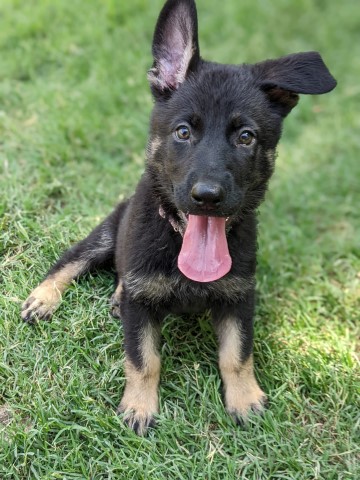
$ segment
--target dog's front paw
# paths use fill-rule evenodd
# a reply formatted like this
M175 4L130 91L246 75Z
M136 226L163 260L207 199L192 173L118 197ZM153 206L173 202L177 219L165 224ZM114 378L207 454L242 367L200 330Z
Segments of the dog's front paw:
M118 414L123 414L123 420L126 425L133 430L137 435L142 436L146 435L148 428L151 428L155 426L155 419L154 415L158 412L152 412L145 408L141 409L135 409L123 407L122 407L121 403L117 411Z
M30 295L27 300L23 303L22 307L21 316L24 321L29 323L33 323L37 320L48 320L51 318L52 314L59 305L61 298L61 293L51 281L45 281L37 287Z
M146 405L136 405L135 401L133 406L132 404L125 405L123 401L119 405L117 412L118 414L123 416L123 420L126 425L133 430L137 435L142 436L146 435L148 428L151 428L155 426L155 416L157 412L156 410L153 410Z
M225 396L225 402L226 410L238 425L245 426L247 423L249 415L254 414L261 415L263 414L267 404L267 398L263 391L259 387L254 378L254 381L247 385L236 385L228 386Z
M122 415L125 424L132 429L137 435L144 436L148 428L155 426L155 416L158 412L158 394L157 390L158 382L158 372L154 375L149 375L134 368L129 361L126 364L127 380L124 393L122 399L118 408L117 413Z

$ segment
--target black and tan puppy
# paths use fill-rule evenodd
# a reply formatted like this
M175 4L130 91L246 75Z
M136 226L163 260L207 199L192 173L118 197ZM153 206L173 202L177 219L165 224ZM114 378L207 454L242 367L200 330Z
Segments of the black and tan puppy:
M219 365L224 387L225 407L238 423L246 419L250 411L261 412L266 398L254 377L252 352L255 272L256 264L256 210L263 199L274 165L275 149L280 137L283 119L297 103L299 94L321 94L332 90L336 84L317 52L300 53L251 65L223 65L201 60L198 43L196 6L194 0L168 0L162 10L156 28L152 47L154 62L148 76L155 101L151 122L146 168L133 196L121 204L85 239L66 252L24 303L21 317L26 321L49 318L60 302L62 293L72 280L92 269L115 264L118 276L118 284L112 299L113 313L121 317L124 326L127 382L119 408L129 426L143 435L158 411L158 387L160 374L159 339L162 320L168 313L197 312L210 308L219 343Z

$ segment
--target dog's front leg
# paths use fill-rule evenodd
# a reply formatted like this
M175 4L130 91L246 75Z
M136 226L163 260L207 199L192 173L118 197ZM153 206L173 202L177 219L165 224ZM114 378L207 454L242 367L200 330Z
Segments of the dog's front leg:
M117 413L123 413L125 423L139 435L144 435L149 427L155 423L154 416L158 411L158 387L160 375L160 357L158 351L158 346L160 334L160 325L154 314L142 305L125 299L121 304L121 314L124 326L125 344L125 365L126 387Z
M220 373L223 381L225 405L226 409L236 422L241 425L245 424L250 412L262 413L266 402L266 397L264 393L260 388L254 375L252 346L253 338L253 303L251 298L247 301L242 302L235 307L223 308L213 308L212 312L213 316L214 325L219 341L219 363Z

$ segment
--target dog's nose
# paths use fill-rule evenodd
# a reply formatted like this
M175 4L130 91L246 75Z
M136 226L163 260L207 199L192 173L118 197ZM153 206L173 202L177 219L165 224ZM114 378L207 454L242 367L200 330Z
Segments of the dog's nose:
M223 201L225 194L224 189L218 184L210 184L199 182L193 186L191 192L191 196L192 200L196 205L201 206L205 206L213 208L217 206Z

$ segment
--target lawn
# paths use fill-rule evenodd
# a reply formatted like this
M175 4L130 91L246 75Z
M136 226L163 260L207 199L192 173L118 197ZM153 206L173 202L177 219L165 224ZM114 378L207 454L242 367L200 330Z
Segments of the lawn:
M143 170L149 116L152 104L145 73L152 63L150 45L153 29L162 1L80 0L2 0L0 7L0 425L0 479L84 479L88 480L237 479L360 479L359 423L360 399L359 343L360 271L360 163L359 159L360 101L360 11L358 1L276 0L225 0L198 0L202 56L224 63L253 62L298 51L319 50L339 84L335 91L325 96L304 97L286 121L275 173L260 215L255 357L257 378L271 401L264 418L252 420L245 430L234 426L223 409L214 335L206 315L189 319L169 317L163 327L161 405L158 428L142 439L128 430L114 413L124 387L122 326L109 315L109 298L114 287L111 273L98 272L71 286L53 320L31 328L20 321L20 305L64 249L85 236L114 205L132 191Z

